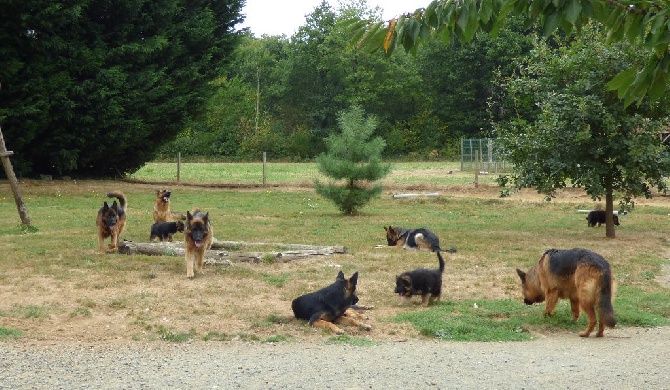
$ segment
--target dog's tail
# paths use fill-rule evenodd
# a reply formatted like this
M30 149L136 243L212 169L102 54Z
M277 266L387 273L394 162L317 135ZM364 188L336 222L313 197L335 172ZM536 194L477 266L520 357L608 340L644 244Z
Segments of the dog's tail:
M608 268L602 272L600 279L600 294L598 306L600 321L610 328L614 328L617 322L612 303L614 292L614 283L612 279L611 272Z
M445 268L445 262L440 252L441 251L436 251L439 263L439 269L440 273L443 273Z
M115 198L119 199L120 207L124 209L127 207L127 200L125 196L122 192L118 191L114 191L116 192L108 192L107 197L111 198Z

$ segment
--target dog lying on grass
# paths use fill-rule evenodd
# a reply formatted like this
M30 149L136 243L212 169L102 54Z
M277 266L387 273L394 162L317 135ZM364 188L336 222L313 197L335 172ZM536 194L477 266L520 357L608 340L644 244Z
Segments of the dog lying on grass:
M347 280L341 270L338 274L334 283L317 291L300 296L292 301L292 309L296 318L308 321L308 324L315 327L327 328L337 334L344 334L344 331L335 324L353 325L358 326L366 330L371 330L371 326L360 322L361 314L351 308L358 300L355 292L357 284L358 272L356 272Z

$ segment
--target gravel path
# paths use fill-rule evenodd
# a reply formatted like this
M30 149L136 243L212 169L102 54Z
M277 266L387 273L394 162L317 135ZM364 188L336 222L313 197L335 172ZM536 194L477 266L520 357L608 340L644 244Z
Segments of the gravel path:
M607 330L604 338L583 338L570 334L541 336L530 342L469 343L428 341L384 342L369 346L336 345L316 343L294 343L262 344L239 342L201 342L173 344L163 342L128 344L43 344L11 341L0 344L0 389L320 389L387 389L391 387L409 389L458 388L543 389L566 388L593 389L670 389L670 327L650 329L631 328Z

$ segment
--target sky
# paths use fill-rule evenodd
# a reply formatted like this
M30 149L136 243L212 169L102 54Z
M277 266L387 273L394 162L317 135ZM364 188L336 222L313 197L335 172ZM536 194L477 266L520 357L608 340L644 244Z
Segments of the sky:
M285 34L288 38L301 26L305 24L305 15L309 14L320 4L321 0L247 0L242 12L246 16L244 24L236 26L236 28L250 27L251 32L258 37L264 34L271 35L278 35ZM388 20L399 14L413 11L418 8L427 6L432 0L367 0L369 7L381 6L384 20ZM334 9L338 8L339 0L328 0L329 5Z

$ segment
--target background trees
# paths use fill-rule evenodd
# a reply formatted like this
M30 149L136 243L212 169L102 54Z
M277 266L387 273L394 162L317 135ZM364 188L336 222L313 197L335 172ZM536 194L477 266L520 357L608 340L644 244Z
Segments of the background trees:
M0 83L0 119L8 146L16 152L12 163L19 174L40 174L100 176L120 175L138 168L152 158L156 149L176 136L188 120L201 112L211 87L208 83L218 74L220 64L225 62L236 41L234 25L240 21L241 0L150 0L128 0L112 2L105 0L76 0L67 2L47 0L8 0L2 2L0 24Z
M647 97L640 105L624 107L613 91L608 91L606 82L623 70L635 66L641 57L639 49L626 43L608 45L598 39L599 31L588 25L581 38L573 42L562 42L554 48L542 41L521 66L521 74L506 79L503 84L508 115L496 123L496 132L506 152L506 159L514 164L513 172L501 178L500 182L508 188L532 187L552 197L556 190L568 186L583 187L594 199L604 197L607 215L606 236L615 238L612 216L614 195L618 196L623 206L634 197L650 196L653 186L662 191L668 190L664 178L670 171L670 153L659 141L658 133L663 127L662 123L651 118L668 116L670 107L665 100L653 104Z

